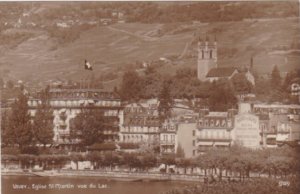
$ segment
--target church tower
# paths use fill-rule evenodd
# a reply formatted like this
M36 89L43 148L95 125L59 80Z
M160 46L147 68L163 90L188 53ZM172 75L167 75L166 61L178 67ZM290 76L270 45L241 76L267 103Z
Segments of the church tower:
M207 73L213 68L217 68L217 45L216 36L213 43L210 43L210 42L207 36L205 41L202 41L199 37L198 46L198 51L197 70L197 76L200 81L205 81Z

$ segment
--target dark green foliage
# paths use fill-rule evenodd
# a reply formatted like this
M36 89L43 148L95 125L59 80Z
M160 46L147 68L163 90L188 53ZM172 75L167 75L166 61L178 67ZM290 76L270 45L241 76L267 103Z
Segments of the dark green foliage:
M299 82L300 84L300 69L296 70L288 72L288 73L285 78L282 86L282 89L286 91L286 92L290 92L291 86L292 83L295 82Z
M78 114L72 122L73 122L71 129L71 138L74 139L79 139L82 146L89 146L95 143L99 143L103 142L103 132L106 128L110 127L105 125L104 120L104 116L102 111L90 110L82 110L82 112Z
M187 68L180 68L182 69L178 69L176 72L175 78L179 79L184 78L196 78L197 76L197 71L193 69Z
M281 79L279 70L277 66L278 65L275 65L272 71L271 78L271 83L273 87L277 89L279 86L280 88L281 83Z
M0 89L2 89L4 85L4 81L2 77L0 79ZM0 75L2 76L1 73Z
M164 172L167 172L167 167L170 165L175 165L176 163L176 159L175 155L165 155L164 157L163 155L160 159L160 163L165 164L165 167Z
M237 101L234 95L235 94L233 88L228 81L219 81L215 83L206 82L202 82L197 79L195 70L188 68L182 68L173 76L168 76L164 75L164 78L159 72L154 72L140 77L137 73L133 71L125 73L121 85L120 93L123 99L127 101L136 101L141 98L147 99L152 98L157 98L162 100L162 103L160 107L160 111L162 118L166 118L171 114L167 112L173 104L172 99L175 98L184 98L191 99L198 97L209 99L211 104L216 105L212 108L215 110L225 110L226 108L235 106ZM246 79L244 84L237 84L240 90L252 90L250 84ZM225 94L225 98L223 98L223 94Z
M118 143L118 145L119 145L121 149L137 149L141 146L137 143Z
M141 79L139 76L136 71L128 71L124 73L122 81L120 90L120 94L123 100L128 101L135 99L137 99L136 100L140 98L140 92L142 88L141 85L142 80Z
M8 81L7 82L7 88L12 89L14 86L14 82L10 80Z
M212 111L225 111L236 106L237 102L237 100L234 94L234 91L230 83L226 80L219 80L221 81L214 82L212 86L213 87L209 97L209 106Z
M234 88L235 92L240 93L250 93L252 91L252 87L253 88L251 83L249 82L244 74L236 74L236 76L235 74L231 80L232 83Z
M113 151L117 148L114 142L110 142L112 143L95 143L88 147L88 150L92 150L103 151Z
M141 159L136 156L138 155L132 154L125 154L124 157L124 161L126 161L126 163L130 169L133 168L140 168L142 167L142 163Z
M9 124L10 117L9 113L6 109L2 109L1 112L1 140L2 146L8 145L13 143L14 142L13 137L13 133L10 129L10 122Z
M39 151L37 147L33 145L34 146L23 146L20 151L22 152L20 153L27 154L38 155L39 153Z
M19 148L17 147L3 147L2 145L1 150L1 155L6 155L4 154L11 155L17 155L21 153Z
M156 155L152 154L144 154L142 158L142 164L144 168L149 169L147 168L155 167L157 164L157 160Z
M170 93L170 82L169 84L166 80L163 84L161 91L158 97L159 103L158 110L160 119L163 121L168 118L170 118L171 114L171 108L172 108L174 103L173 100L173 99Z
M152 65L148 65L145 70L145 74L147 75L151 74L156 73L156 70L154 66Z
M13 139L11 143L13 143L17 144L20 148L28 146L34 144L33 139L33 135L31 122L31 118L28 112L28 107L27 103L28 99L26 96L21 93L18 98L12 106L12 113L10 114L9 123L9 131L10 129L9 135L9 139Z
M49 92L49 88L47 88L41 92L41 103L38 105L37 110L35 116L33 120L33 128L34 136L37 142L44 145L48 144L52 144L53 140L54 133L53 130L53 111L50 106L50 102L49 100L50 96Z
M142 85L140 93L140 96L143 98L152 98L157 97L160 92L160 89L163 81L163 76L160 74L156 72L153 72L153 73L145 75L144 77L141 77L142 81Z

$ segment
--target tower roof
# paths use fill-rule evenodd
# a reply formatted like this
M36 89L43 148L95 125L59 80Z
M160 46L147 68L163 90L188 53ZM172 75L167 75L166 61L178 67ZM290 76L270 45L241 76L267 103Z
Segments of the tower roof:
M220 68L215 68L209 69L211 70L207 73L206 77L227 77L231 76L234 72L236 70L238 70L236 68L232 67L222 67Z

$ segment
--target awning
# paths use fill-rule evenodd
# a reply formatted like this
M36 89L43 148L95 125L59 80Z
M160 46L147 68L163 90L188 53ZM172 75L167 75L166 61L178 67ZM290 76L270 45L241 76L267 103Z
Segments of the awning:
M92 100L88 100L88 103L93 104L95 102Z
M213 142L198 142L198 147L199 145L202 146L212 146L213 144Z
M62 109L58 112L61 113L65 113L66 111L66 109Z
M287 134L278 134L276 137L276 141L285 141L289 140L289 135Z
M217 146L229 146L230 144L230 142L215 142L214 145Z
M276 138L277 136L277 134L267 134L266 137L269 138Z

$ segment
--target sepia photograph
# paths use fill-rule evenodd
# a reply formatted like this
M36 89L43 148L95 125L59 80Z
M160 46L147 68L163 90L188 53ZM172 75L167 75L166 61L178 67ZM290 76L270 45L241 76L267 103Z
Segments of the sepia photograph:
M79 1L0 1L0 99L1 165L0 194L300 194L300 4L299 0L239 1Z

